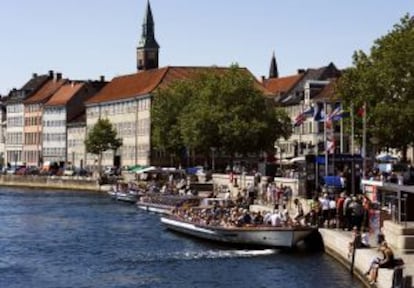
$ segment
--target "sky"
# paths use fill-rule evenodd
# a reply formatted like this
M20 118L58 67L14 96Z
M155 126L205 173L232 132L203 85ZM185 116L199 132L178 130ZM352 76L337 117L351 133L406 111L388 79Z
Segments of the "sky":
M155 34L160 47L160 66L228 66L234 63L247 68L258 78L268 75L271 57L275 52L280 76L292 75L302 68L316 68L325 66L332 62L341 69L351 66L353 52L360 49L368 53L375 40L389 33L405 14L413 15L414 6L412 0L205 0L150 0L155 24ZM13 88L20 88L31 78L33 73L46 74L51 70L62 73L64 77L76 80L98 79L102 74L108 81L118 75L136 73L136 47L140 38L147 0L72 0L68 1L44 0L15 0L2 2L0 13L0 95L6 95Z

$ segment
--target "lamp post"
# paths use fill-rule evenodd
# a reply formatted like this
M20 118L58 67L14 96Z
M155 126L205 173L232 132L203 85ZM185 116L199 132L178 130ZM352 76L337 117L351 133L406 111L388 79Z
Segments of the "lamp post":
M210 147L210 149L212 153L212 172L214 172L215 168L215 155L216 147Z
M303 124L299 126L299 137L298 142L299 140L298 147L298 156L301 156L302 154L302 126ZM300 102L300 114L302 114L304 109L303 108L304 102L302 99Z
M282 156L284 155L282 155L284 151L280 145L279 147L279 154L280 152L279 160L280 168L280 172L282 172Z
M17 167L18 153L17 151L14 151L14 163L15 161L14 169L16 170Z

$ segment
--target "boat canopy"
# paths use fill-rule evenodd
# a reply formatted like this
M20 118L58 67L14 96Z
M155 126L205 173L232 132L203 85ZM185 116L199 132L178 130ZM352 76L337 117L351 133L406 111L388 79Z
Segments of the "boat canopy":
M145 173L146 172L155 171L157 168L153 166L145 166L147 167L143 167L140 169L136 169L134 172L137 174Z

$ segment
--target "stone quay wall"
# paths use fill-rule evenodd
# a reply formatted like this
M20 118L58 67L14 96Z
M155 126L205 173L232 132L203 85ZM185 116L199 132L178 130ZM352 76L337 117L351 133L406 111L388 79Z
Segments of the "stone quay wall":
M352 240L352 236L351 232L347 232L331 229L319 228L319 232L322 238L325 252L334 258L343 265L351 270L351 263L352 259L348 256L348 250L349 244ZM371 262L375 257L382 257L379 251L377 251L377 247L370 248L356 249L354 261L353 274L357 277L369 288L368 279L363 275L368 269ZM375 287L380 288L388 288L392 287L393 277L393 269L388 269L382 268L379 270L377 282Z
M97 180L88 177L52 176L46 176L28 175L24 176L16 175L0 175L0 186L20 187L31 188L58 189L78 190L97 191L102 191L102 188L99 184Z

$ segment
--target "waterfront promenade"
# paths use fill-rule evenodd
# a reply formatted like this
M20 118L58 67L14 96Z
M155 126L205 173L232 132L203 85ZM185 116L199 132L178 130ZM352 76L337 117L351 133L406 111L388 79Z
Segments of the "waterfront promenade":
M91 191L108 191L108 185L101 186L96 179L88 177L55 176L47 176L29 175L25 176L19 175L0 175L0 186L20 187L38 189L61 189L68 190Z
M354 267L353 271L355 276L358 277L369 287L388 288L393 287L393 269L388 269L382 268L379 270L378 279L376 285L369 285L368 279L363 275L367 270L371 261L374 257L382 257L380 253L377 250L377 246L373 238L372 240L371 238L372 248L356 249ZM352 232L335 229L320 228L319 231L323 241L325 252L332 256L344 265L349 268L351 274L351 258L348 258L348 244L352 238ZM408 288L413 287L414 269L414 254L405 252L392 247L396 258L402 258L405 264L403 270L403 281L406 286L395 286L399 288L401 287Z

